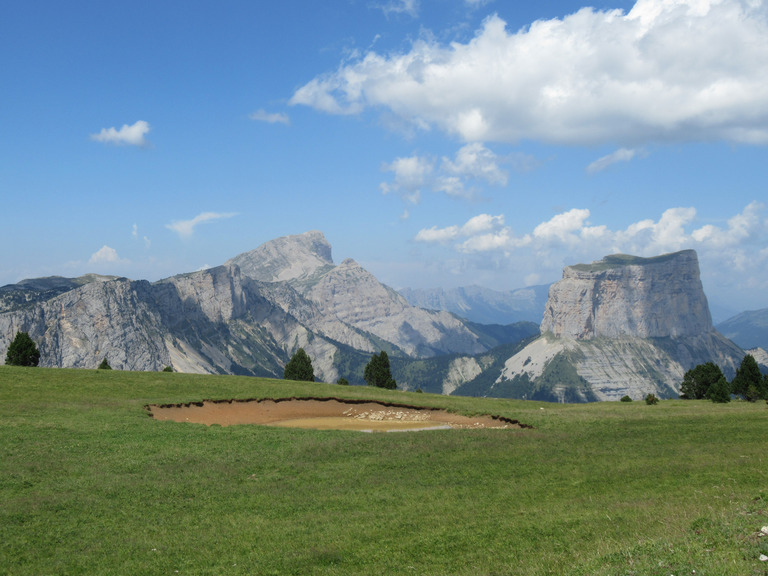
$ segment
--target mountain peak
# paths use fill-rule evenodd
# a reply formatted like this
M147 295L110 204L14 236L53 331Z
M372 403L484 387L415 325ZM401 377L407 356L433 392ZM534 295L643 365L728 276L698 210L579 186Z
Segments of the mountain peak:
M239 266L243 275L263 282L289 281L302 280L312 276L321 268L333 266L331 245L320 231L310 231L302 234L281 237L265 243L253 250L241 254L229 260L226 264L235 264Z
M702 287L697 256L693 249L650 258L622 255L608 256L597 262L566 267L561 281L552 285L541 326L542 333L552 332L555 336L580 339L629 336L642 338L692 336L708 332L713 328L706 297Z

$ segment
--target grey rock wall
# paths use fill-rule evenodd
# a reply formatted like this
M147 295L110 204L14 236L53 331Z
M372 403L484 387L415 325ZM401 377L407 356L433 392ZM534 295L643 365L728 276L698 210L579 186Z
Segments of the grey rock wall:
M584 339L603 337L611 338L628 336L642 338L694 336L713 329L707 301L700 279L697 255L692 249L655 258L644 258L615 255L591 264L566 267L563 273L563 279L551 286L541 325L541 333L550 332L557 337Z

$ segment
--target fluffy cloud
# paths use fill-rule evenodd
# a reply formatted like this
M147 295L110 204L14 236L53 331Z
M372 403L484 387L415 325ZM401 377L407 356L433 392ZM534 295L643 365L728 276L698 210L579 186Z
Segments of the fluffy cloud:
M383 183L379 186L384 193L399 192L408 201L415 203L419 202L421 189L428 187L451 196L470 198L474 196L474 190L467 187L469 183L474 181L503 186L508 182L508 175L499 165L509 160L499 158L496 154L479 142L466 145L459 149L454 159L443 157L439 169L435 170L435 162L426 156L417 156L398 158L390 164L384 164L384 170L395 173L393 183ZM517 159L513 158L508 161L516 165Z
M468 220L466 224L422 229L414 238L418 243L444 246L453 253L437 259L430 257L430 277L437 278L443 275L443 282L462 285L485 282L489 285L498 285L500 276L505 278L510 288L557 280L564 266L599 259L608 254L623 253L649 257L690 248L697 250L706 292L724 304L738 298L740 307L764 307L768 280L768 220L764 204L753 202L738 213L718 224L700 222L695 207L682 207L667 209L656 219L639 220L622 229L611 230L607 225L590 223L590 211L583 209L574 209L558 214L534 227L532 231L516 234L506 223L503 215L481 215Z
M94 264L115 263L121 261L116 250L106 245L105 245L92 255L89 260L89 264Z
M392 184L382 183L380 187L383 193L398 192L405 200L416 204L420 198L421 189L430 182L434 166L428 158L417 156L396 158L392 163L384 165L383 169L394 173L394 180Z
M277 123L281 123L286 125L290 125L290 119L288 115L283 113L269 113L262 109L250 114L249 118L253 120L264 122L272 124Z
M428 35L414 43L408 52L384 55L371 51L325 75L316 77L295 92L290 104L303 104L334 114L357 114L368 108L385 109L415 126L436 127L470 142L515 142L525 139L561 144L619 143L629 149L648 142L716 140L768 144L768 3L758 0L638 0L631 11L582 9L561 19L540 20L517 32L509 32L504 21L496 15L487 18L470 42L441 44Z
M450 172L471 177L477 179L486 181L492 184L506 185L507 181L507 174L498 167L498 157L481 143L475 142L462 147L457 153L455 161L444 159L444 169Z
M653 256L689 248L697 249L701 260L709 263L712 276L751 271L757 274L765 267L760 264L768 260L768 219L764 217L765 206L754 201L720 227L712 224L695 227L697 213L694 207L681 207L668 209L656 220L646 219L631 224L624 229L612 230L604 225L593 225L589 223L590 211L585 209L574 209L558 214L534 227L533 232L517 235L506 225L504 216L479 215L462 224L441 228L434 227L421 230L415 237L416 241L424 243L452 243L455 252L468 255L498 252L507 255L514 253L515 263L530 262L530 273L540 273L548 267L560 268L567 259L571 265L577 261L590 261L612 253L625 253L643 256ZM744 281L768 283L768 278L750 277Z
M452 226L440 229L433 227L428 229L424 229L418 232L415 239L421 242L439 242L443 243L463 237L475 237L479 235L483 235L504 227L504 215L493 216L486 214L481 214L470 219L463 226Z
M150 130L150 126L146 121L140 120L132 125L125 124L118 130L113 127L103 129L97 134L93 134L89 137L95 141L117 145L147 146L148 142L144 137Z
M166 225L167 228L177 233L182 239L191 237L194 232L194 229L200 224L217 220L224 219L236 216L236 213L226 213L204 212L189 220L174 221Z

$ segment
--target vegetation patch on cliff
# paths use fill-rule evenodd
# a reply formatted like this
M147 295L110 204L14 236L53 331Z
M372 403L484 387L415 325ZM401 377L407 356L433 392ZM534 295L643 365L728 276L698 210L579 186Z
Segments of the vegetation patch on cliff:
M662 263L676 259L682 253L678 252L651 257L642 257L624 254L616 254L606 256L600 260L590 263L582 263L569 266L572 269L582 272L599 272L611 269L632 265L643 266Z

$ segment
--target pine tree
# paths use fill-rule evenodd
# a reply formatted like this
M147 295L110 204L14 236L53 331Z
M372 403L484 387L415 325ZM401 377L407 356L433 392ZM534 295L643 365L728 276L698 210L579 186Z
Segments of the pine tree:
M98 369L106 370L110 370L112 369L107 360L106 356L102 361L98 367Z
M750 399L750 386L759 391L762 389L762 381L763 377L760 372L759 367L753 355L747 354L742 361L731 384L731 393L740 396L744 399Z
M718 381L711 385L707 393L707 398L716 403L726 403L731 401L730 393L731 389L729 384L723 375Z
M389 389L396 389L397 385L391 374L390 363L386 351L382 351L377 356L375 353L365 368L364 377L369 386L374 386Z
M286 365L284 371L284 379L289 380L314 382L314 373L310 357L306 353L303 348L299 348Z
M707 397L707 393L710 387L715 383L719 381L723 374L720 368L712 362L706 362L695 367L686 372L680 388L681 393L680 397L684 399L702 399Z
M19 331L9 346L7 352L5 362L7 365L35 367L39 364L40 353L34 341L29 337L28 333Z

